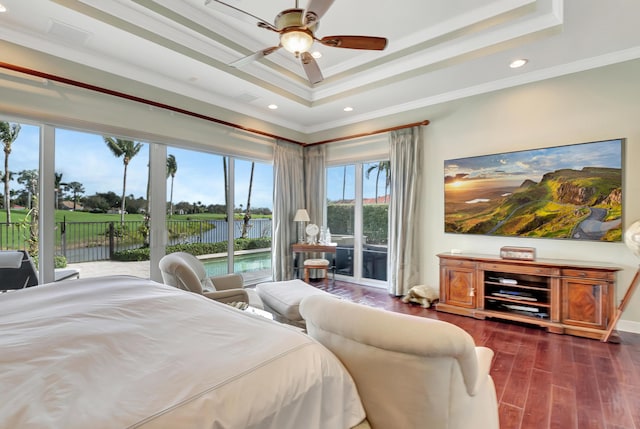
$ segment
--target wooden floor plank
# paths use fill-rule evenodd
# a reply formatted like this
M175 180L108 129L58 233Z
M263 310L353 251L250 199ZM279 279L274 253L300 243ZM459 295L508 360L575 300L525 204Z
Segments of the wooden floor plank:
M522 427L533 428L548 428L550 423L551 407L552 378L551 373L545 371L533 370L531 374L531 379L526 394L526 403L523 414Z
M491 348L495 353L491 374L495 384L499 405L500 429L640 429L640 334L620 332L621 344L608 344L594 340L564 335L552 334L539 327L488 319L484 320L438 312L432 308L425 309L417 305L403 303L400 299L389 295L385 290L336 280L325 287L320 282L313 285L349 300L395 312L442 320L457 325L468 332L477 344Z
M579 429L577 423L576 403L575 390L552 385L551 394L551 410L550 423L549 427L552 429Z

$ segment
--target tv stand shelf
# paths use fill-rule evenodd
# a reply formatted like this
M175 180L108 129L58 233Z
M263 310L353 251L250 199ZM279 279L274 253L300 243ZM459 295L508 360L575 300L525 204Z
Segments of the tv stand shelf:
M615 277L620 268L587 262L544 259L534 261L501 259L487 255L457 254L439 254L440 264L440 299L436 306L436 310L483 319L488 317L533 324L544 327L550 332L569 334L603 340L614 315Z

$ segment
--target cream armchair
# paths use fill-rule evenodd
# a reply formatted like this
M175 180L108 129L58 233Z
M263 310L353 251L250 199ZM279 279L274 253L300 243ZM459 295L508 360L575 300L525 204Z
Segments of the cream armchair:
M318 295L303 298L299 311L306 321L307 332L331 351L340 359L355 381L366 412L369 425L374 429L402 428L467 429L473 428L499 429L497 400L493 381L489 374L493 353L490 349L476 346L468 333L452 324L441 321L389 312L325 296Z
M219 276L208 277L201 261L191 254L184 252L175 252L165 256L159 261L159 266L164 283L178 288L203 295L214 300L227 303L232 302L246 302L256 308L263 309L263 303L255 290L243 288L243 277L239 274L231 274Z

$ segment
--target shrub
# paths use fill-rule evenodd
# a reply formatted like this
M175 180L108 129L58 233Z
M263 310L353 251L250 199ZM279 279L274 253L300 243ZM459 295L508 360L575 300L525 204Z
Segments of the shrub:
M196 256L208 254L223 253L227 252L227 241L212 243L191 243L171 245L167 246L166 251L167 254L177 252L186 252ZM142 261L150 259L150 251L148 247L139 247L141 248L123 250L114 253L113 260L122 261ZM234 250L243 250L267 248L271 248L271 238L267 237L253 239L236 239L234 243Z
M54 268L65 268L67 265L67 260L65 256L61 255L55 255L54 258ZM33 254L31 256L33 260L36 267L38 267L39 261L38 254Z

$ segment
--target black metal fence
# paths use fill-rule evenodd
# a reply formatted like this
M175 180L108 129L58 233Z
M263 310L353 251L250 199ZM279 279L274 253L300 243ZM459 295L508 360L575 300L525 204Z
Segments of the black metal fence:
M139 247L147 243L148 235L148 225L143 221L127 221L123 223L111 221L109 222L56 222L55 227L55 252L66 257L69 263L109 260L115 252ZM212 243L225 241L229 239L228 223L223 220L168 220L166 229L168 233L167 244L192 243ZM21 223L0 223L0 249L14 249L25 250L27 241L29 237L29 228ZM250 219L247 237L253 238L271 237L272 219ZM233 230L233 239L240 238L242 233L243 220L235 220Z

